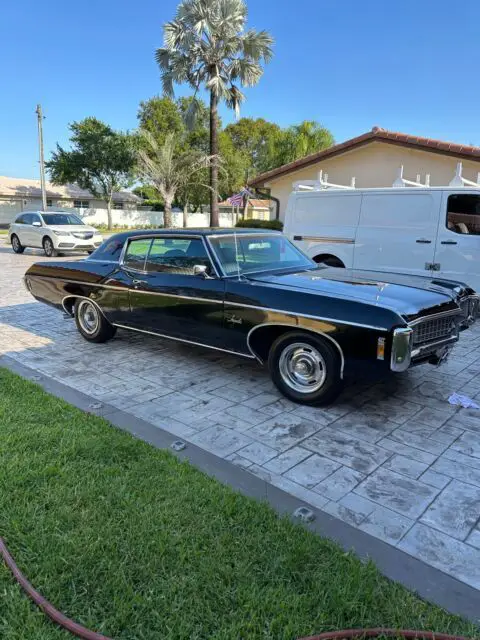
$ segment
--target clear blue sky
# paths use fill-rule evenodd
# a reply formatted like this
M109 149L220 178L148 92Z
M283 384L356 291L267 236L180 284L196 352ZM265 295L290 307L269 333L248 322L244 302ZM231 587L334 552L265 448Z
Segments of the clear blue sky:
M249 26L270 31L275 39L275 55L258 86L247 91L247 100L241 115L265 118L284 125L315 118L329 128L338 142L369 130L373 125L413 134L480 145L480 0L419 0L249 0ZM64 145L68 139L67 123L93 115L122 130L135 128L138 103L162 91L153 55L155 48L162 45L162 24L173 17L177 0L85 0L81 2L17 0L3 3L0 24L0 57L2 61L0 113L0 175L38 177L35 106L42 102L45 114L45 143L47 159L57 141ZM222 111L224 123L233 117Z

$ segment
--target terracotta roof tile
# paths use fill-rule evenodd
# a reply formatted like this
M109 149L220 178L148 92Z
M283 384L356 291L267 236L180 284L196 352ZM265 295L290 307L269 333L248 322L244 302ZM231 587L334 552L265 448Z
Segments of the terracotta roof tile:
M390 131L376 126L371 131L295 161L259 175L249 182L251 186L258 186L275 177L280 176L340 154L348 150L376 141L395 144L417 149L445 153L460 159L480 160L480 147L455 143Z

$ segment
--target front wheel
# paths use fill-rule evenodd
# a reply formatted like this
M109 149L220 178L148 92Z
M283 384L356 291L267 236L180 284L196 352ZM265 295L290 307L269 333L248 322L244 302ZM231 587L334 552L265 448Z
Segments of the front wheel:
M11 242L13 251L17 254L21 254L25 251L25 247L21 245L20 241L17 235L16 236L15 234L11 236Z
M341 378L341 358L338 350L328 339L303 332L292 332L282 335L272 344L269 354L268 364L272 380L281 392L292 401L302 404L311 405L326 405L331 403L341 391L343 386Z
M57 252L55 248L51 239L48 236L43 239L43 243L42 243L45 254L48 257L55 257L57 256Z
M112 338L116 332L116 328L109 323L103 315L98 306L88 299L79 299L75 302L74 313L77 329L84 338L90 342L99 343L105 342Z

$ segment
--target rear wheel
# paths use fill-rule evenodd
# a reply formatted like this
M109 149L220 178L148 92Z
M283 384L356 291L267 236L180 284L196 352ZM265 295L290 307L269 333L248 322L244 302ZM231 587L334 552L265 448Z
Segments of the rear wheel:
M15 234L11 236L11 242L13 251L18 254L22 254L24 252L25 248L25 247L21 245L20 241L17 235L15 235Z
M301 404L314 405L325 405L330 403L338 396L343 386L341 378L341 358L337 348L326 339L315 335L302 332L290 332L280 336L271 346L268 363L272 380L282 393L290 399Z
M88 341L96 343L102 343L112 339L116 332L116 328L109 323L103 315L97 305L88 299L77 299L74 306L74 314L77 328L81 335Z
M57 256L57 252L55 248L51 239L47 236L43 239L42 245L46 256L49 257L55 257Z

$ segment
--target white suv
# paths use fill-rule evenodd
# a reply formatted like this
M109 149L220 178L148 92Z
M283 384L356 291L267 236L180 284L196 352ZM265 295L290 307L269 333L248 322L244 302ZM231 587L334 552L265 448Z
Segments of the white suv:
M14 252L20 254L27 248L43 248L46 256L53 257L62 252L83 251L91 253L102 244L103 238L94 227L86 226L77 215L67 212L22 212L9 227L8 237Z

